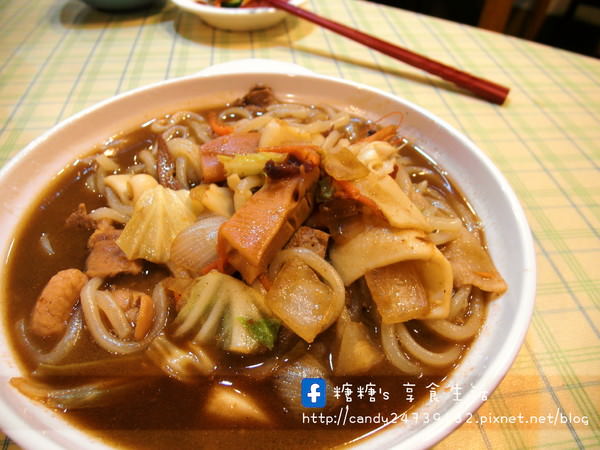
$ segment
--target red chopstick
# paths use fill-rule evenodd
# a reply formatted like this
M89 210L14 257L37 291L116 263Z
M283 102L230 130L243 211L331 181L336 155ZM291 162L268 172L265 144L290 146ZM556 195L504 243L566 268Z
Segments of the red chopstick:
M406 63L442 78L470 91L480 97L493 103L502 105L509 94L509 88L470 74L413 52L336 22L290 4L285 0L265 0L273 6L321 26Z

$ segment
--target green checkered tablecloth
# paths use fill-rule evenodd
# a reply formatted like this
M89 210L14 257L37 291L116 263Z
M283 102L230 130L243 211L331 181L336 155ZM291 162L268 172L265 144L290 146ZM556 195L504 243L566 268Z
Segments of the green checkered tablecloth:
M305 6L318 13L512 88L508 103L503 108L473 98L439 80L339 36L292 17L270 29L250 33L217 31L171 5L140 12L112 15L93 10L76 0L0 1L0 162L5 162L51 126L90 105L124 91L161 80L190 74L213 64L241 58L267 58L296 63L314 71L378 87L419 104L466 134L488 154L510 182L525 208L534 235L539 273L536 308L526 341L508 376L473 418L553 415L557 411L572 418L587 418L586 423L530 424L466 423L439 444L438 448L523 448L528 447L587 448L600 447L600 241L599 237L600 211L600 61L462 25L356 0L308 0ZM6 437L4 448L15 446Z

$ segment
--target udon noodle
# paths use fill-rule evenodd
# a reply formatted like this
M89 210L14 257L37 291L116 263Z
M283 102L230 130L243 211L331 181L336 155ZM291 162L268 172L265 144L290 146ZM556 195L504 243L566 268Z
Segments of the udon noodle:
M23 394L92 427L103 429L120 419L133 429L158 418L185 430L247 427L274 430L299 422L301 378L318 377L328 381L327 410L341 404L329 388L349 377L374 377L394 390L403 382L431 379L440 382L458 362L484 323L486 302L507 288L487 253L479 219L442 170L403 135L393 113L384 126L326 105L308 105L279 102L268 88L258 86L238 100L219 109L175 112L152 120L139 129L108 140L91 157L79 159L19 234L9 268L9 296L20 300L9 305L9 320L16 325L13 337L28 373L11 381ZM182 418L172 411L170 395L187 405L187 397L195 397L190 417ZM20 265L31 256L39 259L39 274L22 275ZM398 412L412 405L397 399L386 407ZM268 408L262 399L267 391L275 396ZM353 436L345 435L323 443L336 444ZM122 442L135 447L140 442L121 436Z

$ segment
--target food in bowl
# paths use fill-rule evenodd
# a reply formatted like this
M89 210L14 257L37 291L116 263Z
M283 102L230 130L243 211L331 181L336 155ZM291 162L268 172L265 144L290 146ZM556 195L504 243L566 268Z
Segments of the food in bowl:
M15 324L11 337L28 375L10 380L21 393L63 413L65 418L115 444L127 447L193 446L205 430L227 430L211 436L213 444L233 443L250 429L263 430L252 438L265 445L337 445L368 434L379 425L372 423L338 430L309 420L314 411L336 414L346 405L358 416L372 413L372 399L379 395L378 412L389 419L427 399L427 386L439 386L464 355L483 323L486 301L507 288L486 250L480 222L457 187L425 152L398 134L398 125L383 126L328 106L279 102L269 88L258 87L220 109L173 112L106 141L94 154L75 160L52 185L17 234L8 265L8 298L8 323ZM303 379L319 379L318 387L302 389ZM364 394L348 404L348 387ZM412 402L405 394L406 385L415 385ZM34 259L37 271L21 271Z
M283 11L273 7L265 2L257 0L243 6L236 1L226 2L207 2L192 0L172 0L176 5L192 14L199 16L204 22L213 27L220 29L234 31L250 31L263 29L274 26L279 23L287 17L287 13ZM289 0L292 5L299 6L305 1L303 0Z
M210 0L206 1L202 0L196 0L197 3L204 4L217 7L232 8L245 8L266 7L270 7L271 5L268 1L262 0Z

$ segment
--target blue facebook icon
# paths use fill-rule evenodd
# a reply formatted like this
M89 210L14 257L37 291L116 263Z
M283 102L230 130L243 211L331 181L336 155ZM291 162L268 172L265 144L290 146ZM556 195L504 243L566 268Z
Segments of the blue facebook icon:
M301 385L301 402L303 407L312 408L323 408L326 403L326 381L322 378L303 378Z

